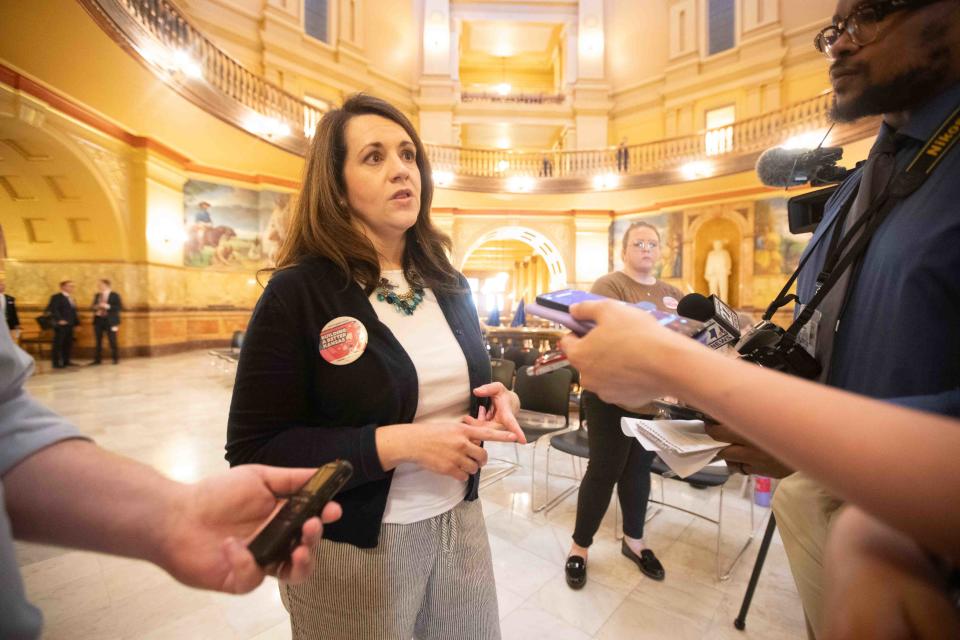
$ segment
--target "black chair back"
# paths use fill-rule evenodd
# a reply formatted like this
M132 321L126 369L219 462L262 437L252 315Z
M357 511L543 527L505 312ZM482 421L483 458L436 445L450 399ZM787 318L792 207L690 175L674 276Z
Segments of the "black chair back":
M492 381L503 383L506 388L513 389L513 381L515 369L515 365L512 361L503 359L491 359L491 365Z
M520 398L521 409L563 416L567 425L569 422L569 392L571 381L571 372L566 368L557 370L536 376L530 375L530 367L524 367L517 370L514 386L514 390Z
M503 355L503 359L512 361L517 369L523 366L526 366L524 362L524 351L523 347L511 346L504 350Z
M518 367L523 366L530 366L534 365L540 354L537 350L531 349L524 349L522 357L522 365L518 365Z

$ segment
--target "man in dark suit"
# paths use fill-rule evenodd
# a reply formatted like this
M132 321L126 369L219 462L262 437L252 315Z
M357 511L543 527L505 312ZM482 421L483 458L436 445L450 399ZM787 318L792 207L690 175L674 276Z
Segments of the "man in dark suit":
M10 331L19 333L20 329L20 323L15 303L15 297L5 294L6 282L0 279L0 306L3 310L3 314L7 325Z
M73 293L75 286L74 281L66 280L60 283L60 292L51 296L47 309L51 313L54 323L54 340L52 354L53 368L64 368L70 366L76 366L69 360L72 347L74 327L80 324Z
M119 294L111 290L111 282L107 279L100 279L98 283L98 293L95 294L92 305L94 313L93 321L96 339L94 365L101 365L102 341L104 334L108 336L113 363L118 365L118 356L117 335L119 328L122 303Z

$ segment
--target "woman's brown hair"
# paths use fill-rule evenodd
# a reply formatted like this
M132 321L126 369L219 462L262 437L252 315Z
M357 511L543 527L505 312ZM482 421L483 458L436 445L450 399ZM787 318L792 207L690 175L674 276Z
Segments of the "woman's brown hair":
M310 256L323 256L335 263L345 274L348 282L356 281L369 296L379 283L381 272L378 256L373 244L353 222L344 177L344 167L347 150L345 136L347 124L355 116L371 114L380 116L398 124L406 131L416 148L416 162L421 178L420 208L416 223L407 232L402 264L404 276L411 285L424 286L443 291L459 290L458 274L446 255L452 245L450 239L432 224L429 216L433 194L433 184L430 166L423 144L410 121L395 107L383 100L364 94L357 94L345 101L341 108L328 111L319 122L308 153L301 189L286 236L278 253L276 269L290 268Z
M623 253L626 253L631 232L636 229L641 228L646 228L651 230L657 235L658 243L662 242L660 231L653 225L644 221L635 221L627 228L622 237L622 249Z

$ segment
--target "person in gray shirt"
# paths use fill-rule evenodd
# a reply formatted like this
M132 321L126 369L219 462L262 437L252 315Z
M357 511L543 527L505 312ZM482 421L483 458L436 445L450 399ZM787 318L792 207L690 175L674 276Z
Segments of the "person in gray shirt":
M40 636L43 615L27 600L14 555L13 538L114 554L151 561L188 586L233 593L246 593L260 584L267 573L257 565L244 543L276 508L278 497L295 492L315 470L246 465L191 485L174 482L149 467L96 446L65 419L37 402L22 388L33 367L33 360L13 343L7 331L0 331L0 504L6 505L0 512L0 638L7 640L33 639ZM298 582L306 578L314 563L311 556L322 533L321 519L313 518L304 524L301 542L288 562L270 571L287 581ZM340 517L340 506L332 502L323 510L322 522L331 522Z

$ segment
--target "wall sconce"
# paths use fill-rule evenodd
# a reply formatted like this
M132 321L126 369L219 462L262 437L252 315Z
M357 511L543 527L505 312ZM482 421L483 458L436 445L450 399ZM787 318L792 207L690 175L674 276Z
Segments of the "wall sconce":
M260 136L264 136L269 138L280 137L285 137L291 135L291 129L288 124L280 120L257 113L252 113L245 119L244 126L250 132Z
M535 182L533 178L525 176L513 176L507 180L507 187L508 191L522 193L531 191L535 185Z
M431 15L427 23L424 28L424 39L425 47L431 51L441 51L449 45L449 30L443 13L439 11L434 11Z
M680 169L682 176L687 180L695 180L709 177L713 175L714 171L714 167L712 163L705 161L694 161L683 165Z
M161 45L152 41L148 41L139 49L141 56L151 63L163 69L170 74L181 74L189 78L198 80L203 78L203 68L186 50L169 51Z
M596 190L605 190L614 189L619 186L619 176L612 173L608 173L595 176L593 180L593 185Z
M176 217L170 214L164 213L151 214L151 219L148 226L147 233L147 242L152 246L164 249L169 249L172 245L181 246L185 243L187 238L185 229Z
M793 136L784 143L781 148L793 150L798 149L812 149L817 147L822 144L827 144L826 136L830 131L821 129L816 131L809 132Z
M580 48L581 54L589 57L598 56L602 54L604 47L604 33L598 22L597 17L591 16L584 20L580 38Z

